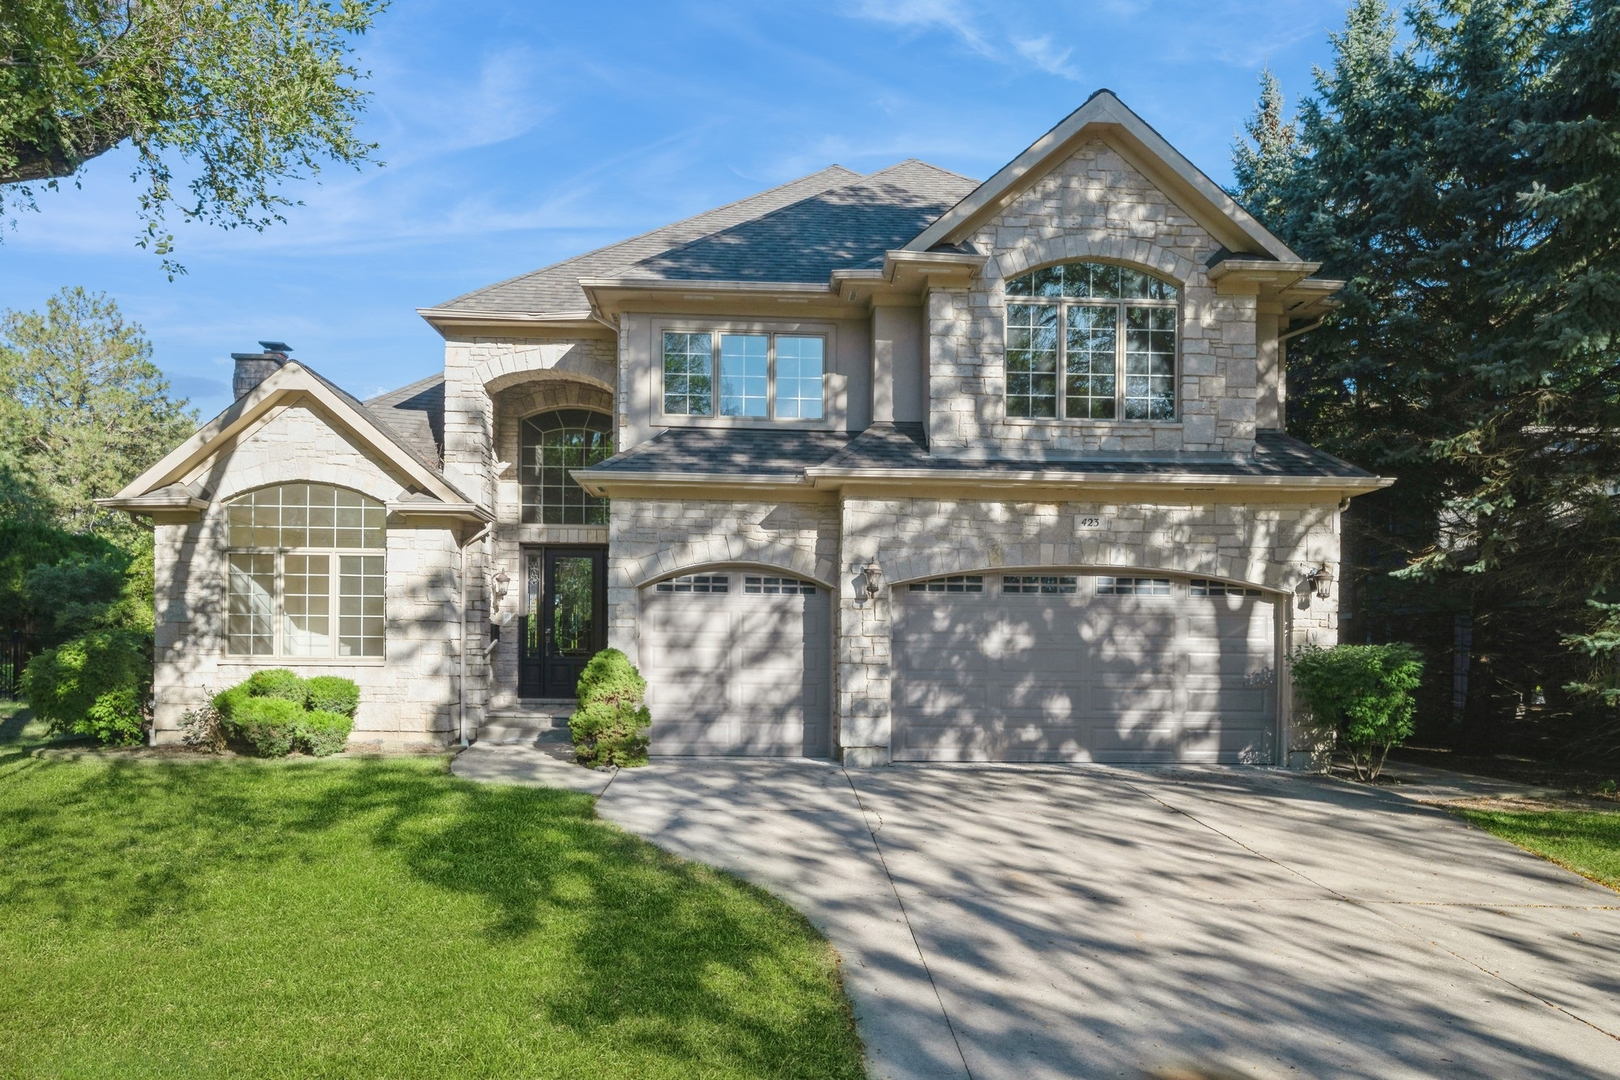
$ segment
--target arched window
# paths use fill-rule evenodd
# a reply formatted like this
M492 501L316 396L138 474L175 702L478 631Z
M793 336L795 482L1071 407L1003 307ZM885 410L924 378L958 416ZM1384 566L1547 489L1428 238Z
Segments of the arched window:
M1006 404L1008 416L1032 418L1158 420L1176 417L1178 289L1172 284L1140 270L1096 262L1074 262L1039 269L1007 281Z
M226 505L228 586L227 651L230 655L302 657L380 657L384 656L386 512L382 503L354 491L321 484L291 483L256 489L232 500Z
M521 487L521 519L524 523L608 525L608 501L588 494L570 477L568 470L595 465L612 454L611 424L609 415L584 409L566 409L534 415L524 420L521 427L519 479Z

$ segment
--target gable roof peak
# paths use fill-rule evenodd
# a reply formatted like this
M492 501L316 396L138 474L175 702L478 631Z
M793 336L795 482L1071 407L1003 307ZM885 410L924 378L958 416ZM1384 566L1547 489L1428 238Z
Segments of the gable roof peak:
M1109 89L1099 87L1081 105L907 243L906 250L923 251L960 242L1087 141L1098 137L1127 154L1133 165L1143 166L1158 187L1232 250L1285 261L1299 261L1299 256L1268 230Z

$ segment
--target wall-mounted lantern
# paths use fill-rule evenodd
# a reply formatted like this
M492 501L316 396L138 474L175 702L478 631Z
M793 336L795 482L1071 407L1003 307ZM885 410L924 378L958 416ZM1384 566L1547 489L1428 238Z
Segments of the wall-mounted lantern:
M1309 571L1305 577L1306 582L1312 587L1315 595L1319 599L1326 600L1330 595L1334 576L1332 571L1325 563L1320 566Z
M863 567L864 587L869 598L875 599L882 586L882 570L874 560Z
M504 599L509 590L511 579L504 568L497 572L493 579L493 595L497 604Z

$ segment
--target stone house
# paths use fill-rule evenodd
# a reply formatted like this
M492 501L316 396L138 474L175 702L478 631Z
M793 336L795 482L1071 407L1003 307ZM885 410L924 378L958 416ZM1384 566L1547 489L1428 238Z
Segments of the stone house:
M625 650L649 678L654 753L823 756L863 765L912 760L1312 763L1320 742L1293 720L1281 656L1304 642L1336 639L1341 514L1350 498L1387 482L1286 436L1285 342L1330 311L1337 287L1268 232L1108 91L1101 91L984 183L912 159L866 176L835 166L715 210L419 311L446 341L443 373L361 403L274 344L237 357L237 401L108 504L151 519L157 534L156 741L174 740L184 710L264 665L351 674L364 689L356 738L431 744L530 737L565 711L583 662L606 645Z

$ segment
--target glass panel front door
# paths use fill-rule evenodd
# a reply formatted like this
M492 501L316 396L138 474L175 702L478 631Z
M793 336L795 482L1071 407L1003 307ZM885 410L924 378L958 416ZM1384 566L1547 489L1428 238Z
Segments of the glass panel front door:
M605 548L543 548L524 551L525 611L520 650L519 693L521 697L558 698L573 697L580 672L592 656L606 646Z

